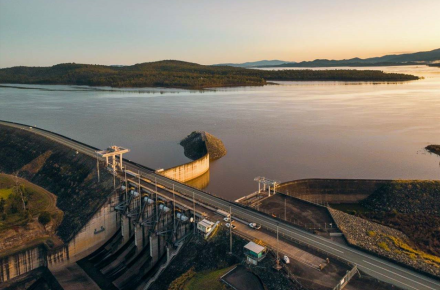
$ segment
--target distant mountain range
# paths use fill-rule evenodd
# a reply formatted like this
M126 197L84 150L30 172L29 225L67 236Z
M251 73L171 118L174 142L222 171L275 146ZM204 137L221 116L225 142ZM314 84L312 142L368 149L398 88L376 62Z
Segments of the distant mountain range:
M311 61L293 62L278 60L265 60L241 63L228 63L216 64L213 66L227 66L247 68L281 67L333 67L350 66L354 67L375 66L391 66L408 65L431 64L435 62L440 62L440 49L436 49L431 51L411 53L387 55L379 57L375 57L363 59L356 57L357 58L338 60L318 59Z
M317 59L313 61L306 61L295 63L286 63L275 65L261 65L257 67L327 67L350 66L383 66L406 65L429 64L440 60L440 49L436 49L431 51L402 54L387 55L379 57L367 58L366 59L356 58L339 60Z
M265 66L275 66L288 63L294 63L296 62L277 60L262 60L260 61L251 62L239 63L228 63L216 64L213 66L225 66L240 67L247 68Z

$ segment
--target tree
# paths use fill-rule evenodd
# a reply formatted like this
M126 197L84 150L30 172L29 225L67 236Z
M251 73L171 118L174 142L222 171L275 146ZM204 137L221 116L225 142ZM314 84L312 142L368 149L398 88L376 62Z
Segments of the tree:
M26 206L24 197L23 190L24 187L19 184L18 177L16 173L15 178L15 186L14 190L20 194L21 199L23 206L23 211L27 210L26 209Z
M45 211L44 211L39 215L38 220L42 225L44 225L48 224L51 220L51 216L49 212Z
M5 212L5 208L6 202L4 198L2 197L0 200L0 213L4 214L3 213Z

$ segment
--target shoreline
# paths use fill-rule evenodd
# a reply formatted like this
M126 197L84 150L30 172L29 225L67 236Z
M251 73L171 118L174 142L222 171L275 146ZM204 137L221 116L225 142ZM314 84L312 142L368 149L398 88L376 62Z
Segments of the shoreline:
M50 84L40 84L26 83L20 84L0 83L0 88L10 88L28 90L55 91L92 92L116 92L139 93L161 93L161 90L177 90L175 91L167 91L167 93L192 92L211 92L223 89L244 88L248 88L283 85L279 82L315 83L339 83L356 85L359 84L368 84L375 85L379 84L388 85L402 84L420 80L424 78L420 77L418 79L412 80L390 81L383 81L371 80L367 81L359 80L271 80L262 85L237 85L223 86L197 87L164 87L160 86L142 87L123 87L101 86L91 86L68 84L62 84L58 83ZM54 89L34 87L23 87L26 86L33 86L31 85L44 86L69 86L75 89ZM149 90L158 90L156 91L147 91Z

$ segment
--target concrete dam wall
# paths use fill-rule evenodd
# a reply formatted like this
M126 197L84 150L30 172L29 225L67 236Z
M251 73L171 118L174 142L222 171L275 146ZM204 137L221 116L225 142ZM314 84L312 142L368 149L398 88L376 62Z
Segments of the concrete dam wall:
M120 227L120 219L117 213L113 208L114 204L118 201L118 194L114 193L107 201L75 236L70 242L58 248L49 250L42 244L8 255L0 257L0 282L5 282L38 268L47 266L51 271L76 262L91 253L113 236Z
M392 182L392 180L379 180L357 179L300 179L282 183L277 187L277 191L285 194L307 200L318 200L322 202L335 203L356 203L366 198L381 187Z
M194 161L185 164L170 168L158 173L167 177L175 180L181 182L186 182L190 180L194 179L206 173L209 169L209 153Z
M216 137L204 131L194 131L182 140L180 143L184 148L184 152L185 156L195 161L167 169L163 171L156 171L160 174L180 182L186 182L201 176L209 171L209 162L220 158L226 155L226 149L222 141ZM209 184L209 175L205 182Z

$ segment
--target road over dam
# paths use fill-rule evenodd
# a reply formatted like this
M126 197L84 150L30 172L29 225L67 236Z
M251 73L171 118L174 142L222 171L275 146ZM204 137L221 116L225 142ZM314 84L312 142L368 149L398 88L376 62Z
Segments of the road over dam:
M270 231L275 232L278 226L279 233L289 239L297 241L357 265L360 270L378 279L395 285L404 289L435 290L440 290L440 281L389 261L345 245L340 244L300 229L292 225L242 205L218 197L170 179L155 173L153 169L147 167L128 160L124 159L125 168L134 172L139 172L142 178L153 180L159 185L166 189L172 189L180 194L189 198L194 198L200 203L229 212L231 209L232 215L246 221L259 223ZM21 124L0 121L0 125L8 126L32 132L69 147L79 152L93 157L98 159L96 152L98 149L49 131Z

